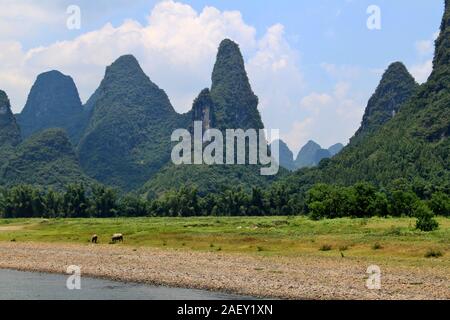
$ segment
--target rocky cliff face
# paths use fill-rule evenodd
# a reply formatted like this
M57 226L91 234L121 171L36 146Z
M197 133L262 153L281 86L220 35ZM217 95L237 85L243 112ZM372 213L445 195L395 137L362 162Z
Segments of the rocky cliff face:
M192 112L192 120L193 122L197 121L201 121L203 124L203 131L213 128L215 128L216 123L215 122L215 111L214 104L211 97L209 89L204 89L196 99L194 102Z
M3 148L7 145L14 146L20 143L21 139L20 131L15 118L12 112L9 100L5 92L0 90L0 148Z

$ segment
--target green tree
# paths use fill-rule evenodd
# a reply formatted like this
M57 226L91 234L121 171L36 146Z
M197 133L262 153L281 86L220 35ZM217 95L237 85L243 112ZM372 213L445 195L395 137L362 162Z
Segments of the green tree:
M119 208L118 203L118 199L116 191L110 188L108 188L102 185L96 185L92 187L92 191L91 204L89 211L92 216L102 218L110 217L114 217L118 215L118 210Z
M52 218L57 217L63 215L62 211L63 203L63 199L60 193L56 192L52 189L48 190L44 197L45 213L47 217Z
M365 182L361 182L356 184L353 188L354 192L354 207L352 211L354 212L355 216L360 217L369 217L373 215L376 203L376 188L372 184Z
M432 195L430 202L429 200L429 206L432 211L437 215L439 215L449 217L450 215L450 197L446 194L442 192L437 192Z
M415 214L417 218L416 225L416 229L427 232L433 231L439 228L439 223L434 219L434 215L432 211L428 207L426 204L422 203L417 206L417 207L415 211Z
M393 192L392 191L392 195L390 203L389 211L392 216L414 216L414 211L417 206L419 199L412 191L402 191L398 190Z
M127 217L138 217L147 216L149 213L148 202L141 197L133 194L128 194L120 200L120 215Z
M88 212L87 212L89 205L86 194L86 191L83 184L68 184L63 196L62 205L62 210L65 217L83 218L88 217Z

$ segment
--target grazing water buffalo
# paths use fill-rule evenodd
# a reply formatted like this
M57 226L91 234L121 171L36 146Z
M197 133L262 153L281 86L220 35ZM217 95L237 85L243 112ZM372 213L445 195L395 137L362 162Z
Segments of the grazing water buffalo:
M123 234L114 234L112 237L111 241L113 242L111 243L122 242L123 242L124 238L123 239Z
M95 235L93 235L91 239L91 243L97 244L98 242L98 237L95 233Z

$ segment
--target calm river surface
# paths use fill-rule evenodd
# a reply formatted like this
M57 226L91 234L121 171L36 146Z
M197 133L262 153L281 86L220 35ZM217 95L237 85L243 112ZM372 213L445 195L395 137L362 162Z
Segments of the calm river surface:
M20 300L222 300L251 299L247 297L218 293L200 290L172 288L126 283L82 277L81 282L81 290L67 290L66 283L68 276L54 274L23 272L0 269L0 300L9 300L13 299Z

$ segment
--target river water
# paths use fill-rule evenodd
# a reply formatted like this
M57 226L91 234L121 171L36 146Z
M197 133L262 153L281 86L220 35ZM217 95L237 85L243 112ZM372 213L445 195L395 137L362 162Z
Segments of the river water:
M62 275L41 273L23 272L0 269L0 300L227 300L250 299L249 297L225 294L201 290L172 288L128 283L81 277L81 290L67 290L66 283L68 276Z

